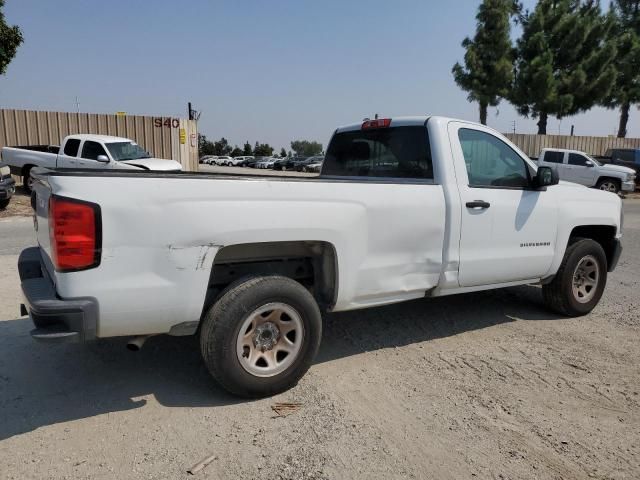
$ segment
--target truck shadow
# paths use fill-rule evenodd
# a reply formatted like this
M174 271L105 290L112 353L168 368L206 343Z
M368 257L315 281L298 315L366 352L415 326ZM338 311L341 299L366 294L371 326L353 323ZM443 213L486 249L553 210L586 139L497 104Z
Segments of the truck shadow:
M0 322L0 441L40 427L109 413L136 409L155 401L166 407L215 407L245 402L226 393L210 377L200 358L196 337L174 337L162 336L151 338L140 352L135 353L125 350L126 339L103 340L86 345L44 345L33 343L29 335L32 323L26 318ZM516 318L534 320L558 319L542 309L539 290L532 286L515 289L432 299L425 299L372 309L327 315L323 342L317 364L373 350L422 342L510 322Z

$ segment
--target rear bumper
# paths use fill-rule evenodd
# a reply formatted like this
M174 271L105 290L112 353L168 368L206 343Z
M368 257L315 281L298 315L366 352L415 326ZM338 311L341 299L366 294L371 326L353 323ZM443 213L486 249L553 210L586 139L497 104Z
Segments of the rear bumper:
M50 343L82 342L94 339L96 335L98 312L98 305L96 300L92 298L80 298L63 300L58 297L53 283L46 273L42 263L40 247L31 247L22 251L18 261L18 266L24 302L21 306L21 313L29 315L36 328L30 332L34 340Z
M611 257L608 267L608 272L612 272L616 267L622 252L622 247L621 242L618 238L613 240L613 245Z
M0 200L7 199L11 198L15 191L15 182L10 176L1 180L0 181Z
M621 190L624 191L631 191L631 192L635 191L636 186L635 181L632 181L628 182L622 182L621 185Z

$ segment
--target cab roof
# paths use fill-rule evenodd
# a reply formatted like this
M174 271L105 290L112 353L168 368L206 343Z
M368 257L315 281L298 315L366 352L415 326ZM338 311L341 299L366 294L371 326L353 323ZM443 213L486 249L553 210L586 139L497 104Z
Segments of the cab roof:
M132 142L132 140L128 138L112 136L105 135L91 134L73 134L75 135L70 135L66 137L67 139L72 138L72 139L87 140L91 140L100 142L104 143L125 142Z

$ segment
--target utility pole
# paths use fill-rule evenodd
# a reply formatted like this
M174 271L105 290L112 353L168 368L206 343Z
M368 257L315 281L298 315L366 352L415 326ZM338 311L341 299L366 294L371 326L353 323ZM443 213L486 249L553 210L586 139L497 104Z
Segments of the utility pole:
M189 120L193 120L193 113L192 106L191 102L188 102L188 118Z
M513 134L516 134L516 120L513 120L512 123L512 128Z
M79 102L78 96L75 97L75 101L76 109L77 113L80 113L79 108L80 103Z

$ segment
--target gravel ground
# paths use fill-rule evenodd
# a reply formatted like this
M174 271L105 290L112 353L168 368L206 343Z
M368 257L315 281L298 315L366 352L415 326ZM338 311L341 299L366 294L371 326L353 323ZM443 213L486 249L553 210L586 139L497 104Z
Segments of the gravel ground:
M0 220L0 477L10 479L75 478L188 479L187 469L211 454L215 459L197 475L201 478L328 479L359 478L478 479L640 479L640 325L637 296L640 262L640 200L625 200L625 249L618 269L611 275L603 300L592 314L580 319L562 319L542 308L539 288L527 287L412 302L364 311L328 315L319 359L295 389L271 399L244 402L227 395L209 378L193 338L153 337L138 354L126 351L124 340L101 341L90 345L42 345L31 342L29 320L18 316L17 239L26 246L33 242L29 219ZM300 410L280 418L271 408L277 402L300 402Z

